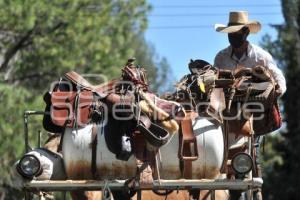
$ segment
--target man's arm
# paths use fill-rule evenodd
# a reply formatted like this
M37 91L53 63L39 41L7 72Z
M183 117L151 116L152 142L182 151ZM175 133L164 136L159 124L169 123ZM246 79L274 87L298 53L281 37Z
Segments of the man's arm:
M286 81L282 71L279 69L276 63L270 54L269 53L266 59L266 66L271 72L275 80L279 87L277 90L277 92L281 95L283 95L286 91Z
M222 64L222 57L221 59L222 55L221 57L220 53L218 53L215 58L214 61L214 62L213 66L220 69L223 67Z

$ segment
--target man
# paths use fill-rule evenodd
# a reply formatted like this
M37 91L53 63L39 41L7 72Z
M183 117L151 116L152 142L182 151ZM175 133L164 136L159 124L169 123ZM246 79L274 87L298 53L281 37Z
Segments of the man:
M269 69L276 83L276 92L277 97L282 96L286 90L286 82L282 72L277 66L272 57L268 52L257 46L248 42L247 38L250 33L257 33L261 28L261 24L256 21L252 21L248 20L248 13L245 11L237 11L235 12L230 12L229 17L229 22L227 26L226 25L216 24L215 28L217 32L226 33L228 34L228 38L230 45L226 48L222 50L216 55L214 63L215 67L223 69L236 70L243 67L250 68L258 66L261 66ZM258 159L256 159L257 168L258 173L257 176L261 176L260 168ZM256 199L262 199L261 193L260 191L256 193ZM256 137L256 142L260 143L261 139L260 137ZM259 154L258 149L256 149L257 155Z
M251 68L259 65L268 68L271 72L277 84L278 84L276 92L280 95L283 95L286 90L286 82L282 72L277 66L272 57L268 52L257 46L248 42L247 38L250 33L256 33L260 31L261 27L260 23L256 21L248 21L248 13L245 11L239 11L235 12L230 12L229 18L229 22L227 26L219 24L214 25L217 32L228 33L228 38L230 45L226 48L220 51L215 58L214 66L218 68L234 70L238 68L243 67Z

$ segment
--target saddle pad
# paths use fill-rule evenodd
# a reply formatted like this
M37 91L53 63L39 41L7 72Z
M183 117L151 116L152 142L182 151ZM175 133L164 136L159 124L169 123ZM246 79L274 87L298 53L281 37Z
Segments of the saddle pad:
M76 124L79 126L84 126L90 122L90 109L93 103L93 93L90 91L84 91L79 93L70 91L71 92L53 92L51 95L51 106L50 110L51 118L54 124L60 126L65 126L72 127Z

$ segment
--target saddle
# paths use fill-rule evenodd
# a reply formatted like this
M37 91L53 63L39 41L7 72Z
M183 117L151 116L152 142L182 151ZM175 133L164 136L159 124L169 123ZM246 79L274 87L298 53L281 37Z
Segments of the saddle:
M251 126L249 118L252 114L253 118L253 130L256 135L261 135L272 132L277 129L281 126L281 119L276 97L275 96L275 83L273 79L269 70L262 66L258 66L251 69L247 68L242 68L232 73L233 82L228 88L226 95L227 105L227 109L230 110L229 117L237 116L237 119L229 120L229 131L238 134L247 135L251 134ZM262 112L244 113L244 109L240 108L235 108L231 109L231 102L235 105L249 103L246 108L254 110L263 108L265 110ZM244 118L245 115L249 117ZM228 77L228 73L226 73Z
M218 76L219 71L213 67L207 62L203 60L192 60L189 64L189 68L191 73L183 77L179 83L177 83L177 92L175 95L175 99L183 104L187 110L194 110L202 116L204 116L217 122L218 123L222 123L222 114L221 114L225 107L225 101L224 94L222 89L216 88L216 81L218 81Z
M222 112L225 108L225 98L223 90L215 87L218 76L218 71L207 62L202 60L192 60L189 64L190 74L184 76L176 85L177 92L172 96L168 96L167 100L174 99L182 104L187 111L186 116L178 120L180 125L179 134L179 141L178 158L180 159L182 175L185 178L192 178L192 162L198 159L197 141L193 131L192 121L199 115L203 116L217 123L222 123Z
M275 87L274 81L271 76L270 72L262 66L258 66L251 69L247 68L242 68L236 71L234 75L237 84L236 85L236 89L233 101L241 101L260 102L265 104L266 102L269 103L270 98L273 98L273 94Z
M122 71L122 75L120 79L116 79L100 85L94 85L89 82L80 75L73 71L66 73L58 82L51 91L44 95L44 99L46 103L46 111L48 114L44 116L44 128L51 132L63 133L65 127L78 128L86 126L88 124L101 122L104 116L108 116L108 120L104 127L106 144L109 150L114 153L117 159L127 161L133 153L135 155L138 169L137 174L145 183L145 176L152 179L152 169L155 162L154 158L158 149L170 139L169 135L178 131L178 125L174 118L186 115L180 104L163 100L148 91L148 86L146 72L143 68L133 65L134 59L129 59ZM126 117L128 116L134 116L125 120L118 119L118 117ZM92 157L95 158L95 150L92 144L93 150ZM93 136L95 142L97 137Z

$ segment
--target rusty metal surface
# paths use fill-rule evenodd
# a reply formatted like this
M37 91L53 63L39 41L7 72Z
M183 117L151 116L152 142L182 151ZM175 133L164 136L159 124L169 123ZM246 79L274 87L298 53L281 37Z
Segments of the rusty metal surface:
M76 180L88 179L92 179L91 167L91 163L87 161L83 160L78 160L76 161L70 161L66 167L66 171L68 176L68 178Z
M216 178L219 174L220 169L223 159L223 137L221 128L212 124L211 122L202 118L200 118L193 123L194 131L197 137L199 156L198 160L194 161L192 169L193 179L208 178ZM77 130L67 129L64 135L63 144L63 152L64 162L69 179L92 179L91 168L91 147L90 149L91 140L92 126L87 126ZM100 128L98 133L97 156L96 160L97 164L97 179L125 179L133 177L136 171L136 165L134 157L131 157L129 161L125 162L116 159L114 154L109 151L106 145L103 132L102 134ZM178 156L178 137L174 136L170 142L161 148L162 162L160 169L161 179L177 179L181 178L181 174Z
M120 163L112 163L112 165L102 165L98 168L98 172L97 176L100 178L105 179L125 179L131 176L133 178L136 172L136 167L134 167L127 165L123 165Z
M70 179L92 179L92 172L91 168L92 162L91 154L92 154L90 146L91 140L92 126L90 125L83 128L77 130L67 129L64 135L63 144L63 152L64 162L67 174ZM95 177L98 179L123 179L132 178L136 173L136 165L135 161L133 157L126 162L116 159L114 154L108 150L105 141L104 134L101 134L101 130L100 126L99 129L97 143L96 172Z
M200 117L193 121L193 129L196 136L199 158L192 162L192 179L211 178L216 178L220 173L220 169L222 165L223 159L224 149L223 134L220 126L214 124L208 120ZM178 136L175 135L169 143L161 148L162 165L160 169L160 174L162 179L176 179L181 178L181 175L178 157L178 144L179 146Z

